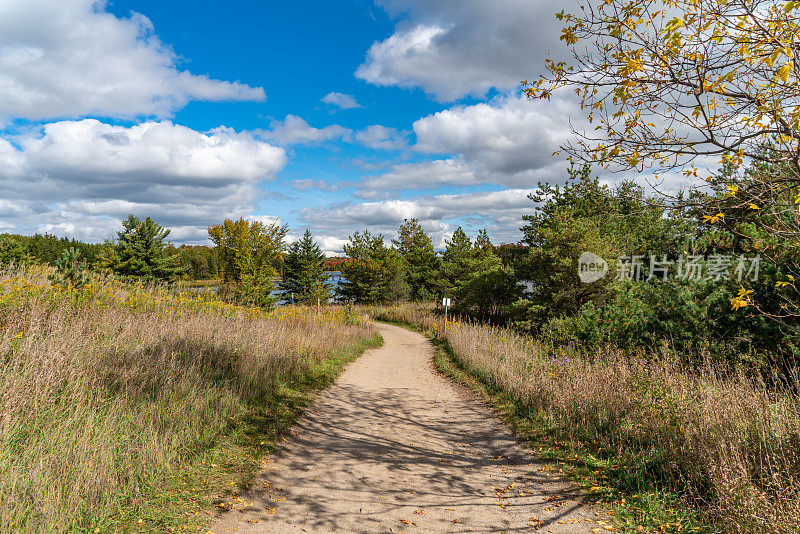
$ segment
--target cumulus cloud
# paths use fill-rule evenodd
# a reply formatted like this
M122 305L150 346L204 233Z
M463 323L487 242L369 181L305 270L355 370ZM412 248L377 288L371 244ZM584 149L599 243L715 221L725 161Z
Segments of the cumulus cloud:
M575 103L570 99L556 96L549 102L528 100L523 96L497 97L490 102L467 106L456 106L418 120L412 125L417 139L415 148L421 152L454 154L483 174L485 180L509 186L530 185L556 169L563 170L563 157L552 156L562 144L572 136L570 129L570 116L577 115Z
M147 122L129 127L106 124L92 118L80 121L65 121L47 124L40 131L9 139L0 139L0 189L4 191L4 204L0 205L0 222L21 231L50 231L93 240L107 238L128 213L151 217L173 229L172 237L184 236L192 240L205 239L205 225L228 216L242 216L251 212L260 193L258 183L271 179L285 165L286 157L282 149L263 142L250 133L221 128L203 133L169 122Z
M466 106L456 106L414 121L413 128L417 142L410 148L426 154L447 154L452 157L425 162L396 164L382 174L365 178L358 185L357 195L362 198L379 198L393 192L409 189L433 189L444 186L472 186L489 183L511 187L531 187L540 181L559 182L565 177L565 158L552 155L571 134L568 117L575 111L575 104L570 100L555 96L551 102L528 101L524 96L496 97L489 102Z
M375 198L388 192L409 189L433 189L443 186L450 185L469 186L483 183L483 179L469 166L462 161L454 159L446 159L427 162L399 164L394 166L386 173L368 178L358 183L357 196L364 198Z
M331 92L322 98L321 101L334 107L344 110L359 108L363 108L355 99L352 95L345 94L337 92Z
M239 83L216 80L204 75L196 75L179 68L177 55L155 35L151 22L138 12L121 19L105 11L105 0L31 0L26 2L0 1L0 95L0 119L22 118L35 120L92 115L122 118L144 116L167 117L191 100L230 101L264 101L264 89Z
M380 125L371 125L366 128L356 133L355 138L356 142L368 148L383 150L401 150L407 146L407 133L399 131L397 129Z
M496 0L489 2L482 0L432 0L424 2L409 0L383 0L378 2L391 15L400 19L393 34L389 38L373 44L368 51L365 62L357 69L356 76L371 83L384 86L419 87L443 101L453 101L467 95L483 96L491 89L507 90L518 87L521 80L529 78L542 69L546 52L551 51L557 56L561 51L554 14L566 6L557 0Z
M306 120L290 114L282 121L271 121L270 130L259 131L260 136L267 140L283 145L311 145L336 140L348 140L351 136L352 131L339 125L330 125L323 128L316 128L308 124Z

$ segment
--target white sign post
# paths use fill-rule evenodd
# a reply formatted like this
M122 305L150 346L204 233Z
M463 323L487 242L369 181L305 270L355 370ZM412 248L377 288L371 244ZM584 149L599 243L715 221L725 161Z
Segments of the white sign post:
M443 298L442 303L445 309L445 315L444 328L446 332L447 326L447 321L448 309L451 304L451 299L449 298Z

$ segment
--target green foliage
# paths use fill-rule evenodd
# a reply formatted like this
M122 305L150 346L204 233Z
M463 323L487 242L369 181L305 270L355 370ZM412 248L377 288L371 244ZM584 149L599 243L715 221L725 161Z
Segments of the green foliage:
M177 255L179 265L183 273L184 278L192 280L207 280L217 278L219 274L218 260L216 251L212 247L206 246L198 246L182 245L179 247L168 246L168 251Z
M221 224L209 226L208 230L211 240L215 244L224 281L233 284L236 301L264 307L268 307L274 304L274 298L270 295L275 288L275 281L278 276L283 254L286 248L285 237L288 232L287 225L265 224L259 221L249 221L242 218L235 221L227 219Z
M411 299L418 301L435 299L441 286L440 278L441 260L437 255L430 237L423 230L417 219L405 219L398 231L398 236L392 242L406 263L406 281L409 286Z
M575 313L588 301L602 302L608 298L615 264L618 256L636 254L647 255L655 251L675 257L693 236L691 223L670 213L659 203L645 197L642 188L631 182L624 182L615 188L601 185L597 178L592 178L589 166L569 169L569 179L563 188L540 184L540 194L529 196L534 202L541 203L534 214L523 216L527 224L522 228L525 243L531 247L527 258L518 262L517 269L519 277L534 282L529 305L522 320L534 330L551 318L567 316ZM583 251L593 252L607 261L612 271L612 275L591 284L581 283L577 270L577 259Z
M163 227L148 217L143 220L138 218L131 214L126 220L122 221L123 230L117 233L116 242L108 243L98 258L98 267L106 268L119 275L140 278L148 280L158 280L165 281L174 279L181 271L176 254L167 254L165 240L171 231Z
M24 243L20 236L7 235L0 235L0 267L4 267L12 265L22 265L31 263L32 259L28 253Z
M498 320L501 307L509 304L515 300L520 291L511 269L505 268L491 243L485 230L480 230L473 245L462 228L458 227L450 240L446 242L446 249L443 255L442 268L445 294L453 297L453 309L459 313L472 315L481 319Z
M89 264L93 264L103 246L98 244L85 243L65 237L60 238L49 234L28 236L8 234L0 234L0 248L7 246L7 241L12 241L23 249L21 257L18 252L13 253L17 256L16 263L20 263L24 257L24 262L35 262L56 266L64 251L72 248L76 249ZM2 260L2 253L0 253L0 264Z
M454 303L457 311L461 313L467 313L472 316L481 319L487 319L497 322L503 320L506 307L517 300L521 295L521 288L518 284L513 270L506 267L500 267L489 270L481 271L458 286Z
M350 243L344 246L344 251L353 260L341 266L342 274L344 279L337 289L340 299L351 300L358 303L383 303L392 302L408 297L409 287L405 280L405 262L398 251L385 245L382 234L373 235L366 229L363 233L355 232L350 238Z
M74 287L81 288L90 282L91 280L87 273L88 265L85 259L81 259L79 251L73 247L64 251L56 265L57 271L48 277L54 285L60 285L64 287Z
M458 226L450 240L446 242L446 247L442 260L442 269L445 288L445 293L458 298L460 288L482 273L494 270L502 267L502 263L488 239L484 230L480 231L474 246L462 228Z
M294 302L312 304L318 301L324 303L328 301L332 295L330 285L327 281L328 277L325 267L325 257L319 246L315 243L309 230L307 228L302 238L291 245L288 253L284 259L283 274L280 287Z

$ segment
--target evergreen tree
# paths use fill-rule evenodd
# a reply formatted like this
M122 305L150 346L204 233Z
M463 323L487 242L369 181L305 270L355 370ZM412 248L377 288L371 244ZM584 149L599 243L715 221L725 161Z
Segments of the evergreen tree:
M60 285L66 287L71 286L81 288L92 281L87 273L88 265L85 259L81 259L79 251L73 247L63 251L62 255L56 265L57 269L56 273L49 275L48 278L54 285Z
M402 257L398 251L385 245L381 234L373 236L366 230L362 233L356 232L350 238L350 243L344 246L345 252L352 260L342 265L343 280L337 289L340 297L345 300L351 300L361 303L380 303L393 302L408 296L408 286L404 280L405 265Z
M485 230L481 230L474 244L470 240L461 227L457 227L450 241L446 241L446 249L443 257L442 268L445 284L445 293L458 298L459 289L470 282L476 277L482 274L502 267L502 263L489 240Z
M0 267L8 266L12 264L17 266L25 264L31 263L32 259L28 254L23 241L19 236L11 235L0 235Z
M327 302L331 295L331 287L327 280L327 274L325 268L325 257L319 246L315 243L309 230L307 228L302 238L291 245L288 253L284 259L284 271L280 287L287 295L292 295L295 302L311 304L316 303L318 299L322 302Z
M429 300L435 297L441 284L439 280L440 274L441 261L434 248L430 237L424 232L417 219L406 219L399 229L397 238L392 242L406 263L406 278L410 291L410 297L414 300Z
M99 259L100 266L108 268L118 275L139 277L151 280L172 280L180 271L176 255L167 253L165 240L171 231L163 227L148 217L143 220L129 214L127 219L122 222L123 230L117 234L117 241L109 245Z

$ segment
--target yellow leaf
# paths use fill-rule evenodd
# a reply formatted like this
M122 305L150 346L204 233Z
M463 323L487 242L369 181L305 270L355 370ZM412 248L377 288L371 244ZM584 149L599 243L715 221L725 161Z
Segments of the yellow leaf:
M788 80L789 75L791 71L791 67L789 63L788 63L781 67L778 71L778 75L785 84Z

